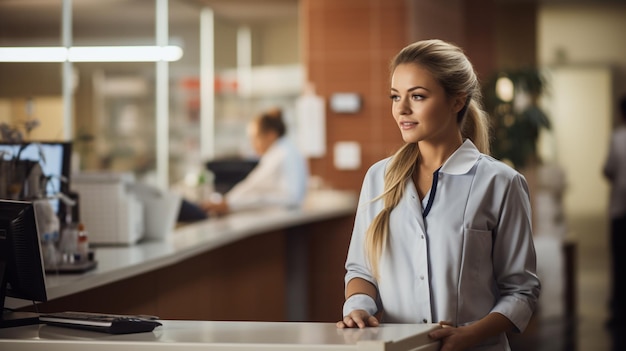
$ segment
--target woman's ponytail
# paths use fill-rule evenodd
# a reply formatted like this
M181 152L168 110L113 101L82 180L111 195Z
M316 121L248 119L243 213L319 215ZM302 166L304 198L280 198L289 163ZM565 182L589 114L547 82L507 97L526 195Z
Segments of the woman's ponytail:
M490 128L488 114L483 110L479 101L473 95L469 101L466 113L461 126L461 133L464 138L469 138L475 145L480 152L486 154L490 154L490 141L489 134Z

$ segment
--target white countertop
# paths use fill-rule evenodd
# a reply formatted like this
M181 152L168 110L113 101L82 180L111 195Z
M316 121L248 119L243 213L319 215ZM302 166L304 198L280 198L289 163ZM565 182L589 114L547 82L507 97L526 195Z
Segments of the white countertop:
M95 258L98 262L97 268L83 274L48 274L46 278L47 295L50 300L76 293L168 266L194 256L255 235L271 231L352 214L356 211L357 197L354 192L328 191L315 191L309 195L303 207L296 209L270 208L261 210L237 213L222 217L186 225L176 229L173 233L162 240L144 241L134 245L126 246L99 247L95 248ZM29 305L29 301L7 298L5 304L9 308L17 308Z
M180 321L161 321L163 325L148 333L115 335L44 325L36 325L14 328L0 329L0 349L16 351L25 350L40 350L45 346L45 350L51 351L150 350L179 350L183 349L214 350L292 350L296 351L331 350L392 350L396 351L409 350L439 350L439 343L431 341L426 334L430 331L441 327L436 324L385 324L375 328L355 329L337 329L334 323L248 322Z

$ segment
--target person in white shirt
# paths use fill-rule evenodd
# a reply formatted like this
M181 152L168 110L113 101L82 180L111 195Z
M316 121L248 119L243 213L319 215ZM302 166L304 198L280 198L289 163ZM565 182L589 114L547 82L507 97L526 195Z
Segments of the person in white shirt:
M510 350L505 332L524 330L534 311L540 291L540 282L536 274L536 260L531 228L531 210L526 180L518 172L489 156L488 117L481 107L481 91L473 67L460 48L439 40L428 40L411 44L398 53L391 63L391 88L392 114L405 143L393 156L378 162L369 169L364 179L346 263L345 289L346 299L343 309L343 319L337 323L338 328L376 326L381 322L402 323L439 323L444 327L429 333L431 338L442 341L442 350Z
M626 302L624 298L626 294L626 255L626 140L626 106L626 96L620 100L620 110L623 123L615 129L612 134L609 151L603 170L604 175L611 184L611 188L609 208L611 236L612 270L611 314L607 326L614 328L626 328Z
M229 191L221 201L209 201L202 204L204 210L213 214L223 214L234 211L246 210L271 206L294 207L300 206L304 200L307 191L308 181L308 167L306 161L297 148L286 136L286 126L282 118L282 112L278 109L273 109L255 118L248 126L248 134L255 152L261 156L259 163L246 177Z

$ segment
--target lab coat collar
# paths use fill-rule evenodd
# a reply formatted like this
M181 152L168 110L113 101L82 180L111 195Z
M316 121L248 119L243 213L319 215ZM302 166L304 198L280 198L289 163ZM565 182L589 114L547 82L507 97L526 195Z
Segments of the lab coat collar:
M480 155L479 151L473 143L467 138L462 145L449 157L440 169L440 172L455 175L467 174L477 161Z
M288 143L288 140L286 136L283 136L278 138L270 145L271 146L267 149L266 154L273 150L279 149L281 145Z
M283 145L286 144L290 142L287 136L284 135L284 136L279 137L272 145L272 147L278 147L279 145Z

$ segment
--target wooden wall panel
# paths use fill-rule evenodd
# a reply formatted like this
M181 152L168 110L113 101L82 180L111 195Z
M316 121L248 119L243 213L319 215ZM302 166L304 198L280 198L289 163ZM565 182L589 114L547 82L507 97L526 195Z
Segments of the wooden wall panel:
M313 174L321 176L331 187L359 191L366 170L375 162L390 155L402 142L391 116L389 96L389 79L388 64L397 51L408 43L407 15L407 2L403 0L301 0L301 18L303 25L304 58L308 79L315 84L317 93L327 99L335 92L357 92L362 98L362 109L356 114L336 114L327 109L327 155L322 159L311 159L311 170ZM357 141L361 147L361 167L356 170L345 171L335 169L333 162L333 147L337 141Z
M169 266L99 287L39 304L38 312L55 312L67 310L124 314L139 314L156 315L164 319L181 320L205 320L320 321L333 322L340 318L344 295L343 279L345 272L344 266L354 219L353 214L340 217L264 233L194 256ZM33 305L19 310L34 311ZM295 249L287 243L302 245Z
M355 92L361 95L363 103L361 111L351 115L333 114L327 107L327 155L321 159L312 159L310 163L312 173L322 177L330 186L340 189L358 190L368 167L377 161L392 154L402 143L400 134L392 119L389 96L389 62L398 51L412 41L435 38L451 41L463 47L473 63L481 79L485 79L496 71L496 50L495 19L497 12L494 0L444 0L435 2L430 0L301 0L303 56L308 78L315 86L318 94L327 99L335 92ZM361 168L351 171L336 170L333 164L333 147L337 141L357 141L361 146Z
M140 314L157 315L163 319L204 320L246 320L285 321L287 316L285 274L287 268L284 231L276 231L254 236L160 269L96 288L40 304L38 308L40 312L54 312L67 310L127 314ZM32 310L31 306L24 310Z
M495 0L469 0L465 2L465 17L466 17L464 29L465 34L465 42L461 43L467 55L471 61L479 79L484 82L490 78L496 71L496 40L495 29L496 25L495 16Z
M351 236L354 219L349 217L308 226L309 236L309 252L314 253L309 256L309 282L310 286L308 299L309 305L308 320L319 322L335 322L340 320L342 312L343 303L345 299L344 294L345 261ZM327 230L328 225L333 227L332 231Z

